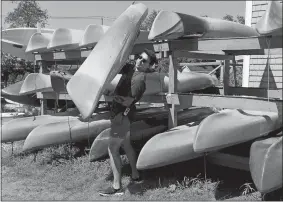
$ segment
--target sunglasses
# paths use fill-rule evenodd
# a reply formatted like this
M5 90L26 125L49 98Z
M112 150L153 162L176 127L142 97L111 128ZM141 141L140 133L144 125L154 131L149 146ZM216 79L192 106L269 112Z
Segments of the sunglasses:
M145 63L149 60L142 58L144 57L140 56L137 58L141 60L141 62Z

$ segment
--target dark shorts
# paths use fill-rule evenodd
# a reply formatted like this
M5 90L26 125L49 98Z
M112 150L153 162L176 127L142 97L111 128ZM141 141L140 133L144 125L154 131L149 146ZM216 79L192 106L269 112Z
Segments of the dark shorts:
M123 116L122 113L118 113L112 120L111 118L111 129L110 136L114 138L118 138L122 139L126 138L127 133L131 132L130 131L130 121L128 117L127 116Z

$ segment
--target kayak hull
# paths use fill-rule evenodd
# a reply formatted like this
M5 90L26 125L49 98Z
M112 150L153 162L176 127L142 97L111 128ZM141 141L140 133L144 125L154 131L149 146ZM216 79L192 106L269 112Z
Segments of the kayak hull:
M42 148L50 146L73 142L78 142L87 140L92 142L97 136L100 133L104 130L110 127L110 112L106 111L106 112L97 113L92 116L89 122L85 121L80 118L77 118L54 123L45 124L37 127L31 131L25 141L24 146L24 151ZM143 119L147 117L156 116L163 116L163 117L167 115L167 110L163 108L138 110L136 119L139 120Z
M140 25L146 16L148 10L145 5L139 3L132 5L118 17L106 33L102 37L84 62L67 84L67 90L70 96L80 111L84 119L88 118L94 110L107 84L111 82L121 69L126 62L133 48L135 40L137 39ZM93 86L90 90L89 86ZM81 99L82 96L86 99Z
M45 74L39 73L30 73L25 79L21 87L19 94L22 95L32 94L38 92L52 92L53 90L51 84L50 76Z
M8 142L12 142L26 139L26 138L31 131L35 128L41 125L48 124L46 123L51 123L68 120L68 114L70 120L75 119L78 114L78 112L74 111L69 113L70 112L64 113L66 112L55 114L57 115L46 115L27 117L22 118L14 119L6 123L2 126L1 136L1 140L3 143Z
M279 128L278 121L278 113L272 112L250 111L246 110L234 109L226 109L228 110L223 110L218 113L209 116L201 122L196 133L193 147L195 152L209 152L214 151L251 140L265 135Z
M272 191L276 190L282 187L282 136L280 137L274 137L262 140L256 141L253 143L250 149L250 163L249 161L251 175L257 189L262 193L268 193Z
M183 125L171 129L171 130L156 135L147 142L142 149L139 155L137 163L137 167L139 170L150 169L164 166L193 159L202 156L202 154L194 152L193 145L194 136L198 126L193 126L191 127L187 125Z
M239 37L244 37L259 36L256 30L248 26L233 22L225 20L217 19L206 17L199 17L191 15L179 13L168 11L160 11L156 17L152 25L148 38L150 40L178 39L178 38L191 36L203 38L216 38Z

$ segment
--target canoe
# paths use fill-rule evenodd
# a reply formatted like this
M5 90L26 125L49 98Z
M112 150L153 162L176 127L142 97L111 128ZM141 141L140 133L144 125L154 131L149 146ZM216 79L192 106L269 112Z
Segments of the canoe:
M106 129L110 127L109 112L103 113L96 113L90 122L85 122L78 118L69 121L65 119L65 121L49 123L41 125L32 130L28 135L24 142L23 151L29 151L46 147L54 145L58 145L71 142L77 142L85 140L91 139L99 133Z
M238 37L244 37L259 36L256 30L248 26L244 25L238 23L220 19L216 19L207 17L199 17L191 15L185 14L169 11L160 11L156 17L152 25L148 38L150 40L178 39L178 38L191 36L203 38L215 38Z
M209 116L201 122L196 133L193 146L195 152L209 152L221 149L257 138L266 135L271 132L279 128L278 119L278 113L272 112L253 111L236 109L228 109L215 114Z
M255 28L260 35L273 35L271 36L277 35L281 35L282 37L282 3L279 2L281 1L269 1L268 4L267 8L264 14L259 20L255 26Z
M52 37L52 33L34 33L30 38L29 43L28 41L27 47L25 51L26 53L41 52L46 52L48 51L47 47Z
M276 190L282 187L282 147L282 136L281 137L272 137L267 139L255 141L251 146L250 151L250 160L249 162L251 175L254 183L259 192L264 193L268 193L272 191Z
M2 39L3 39L15 42L16 43L22 44L23 46L27 46L28 43L31 37L34 33L38 32L38 29L36 28L32 28L22 27L20 28L12 28L6 29L1 31L2 35ZM54 31L54 29L50 29L42 28L41 31L41 33L48 33L52 34Z
M140 153L138 157L137 164L137 169L142 170L155 168L188 160L196 158L203 154L194 152L193 147L193 142L194 136L198 126L191 127L186 125L182 125L171 129L163 133L158 134L153 137L145 144Z
M37 127L31 131L25 141L24 146L24 151L47 147L52 145L56 145L73 142L78 142L87 140L92 142L97 136L100 133L104 130L110 127L110 116L109 112L101 112L93 115L89 122L85 121L81 119L77 119L68 121L61 121L61 122L45 124ZM168 113L167 110L160 108L154 109L147 109L137 112L137 121L146 118L144 117L159 116L167 116Z
M140 26L147 15L148 11L147 7L140 3L132 5L117 18L107 32L102 37L84 62L67 84L67 90L71 98L81 113L84 119L88 118L94 110L101 96L106 84L110 83L121 69L126 62L133 48L135 40L137 39ZM90 85L93 88L89 88Z
M53 90L51 84L50 75L48 75L40 73L31 73L25 78L20 90L19 94L22 95L32 94L38 92L52 92Z
M158 118L146 122L136 122L131 125L131 140L134 146L142 147L147 141L155 135L159 133L163 132L167 130L168 117L160 117L158 121ZM92 144L89 155L89 161L95 161L103 158L108 157L108 151L107 151L110 133L110 129L106 129L106 130L99 134ZM209 108L192 108L187 110L178 112L178 123L179 125L186 122L199 119L203 117L213 113L213 111ZM157 146L158 148L159 142L154 142L157 144L151 144ZM173 135L171 141L175 141ZM137 149L139 148L134 148Z
M1 51L5 53L7 53L15 57L23 59L27 61L33 61L35 60L35 56L31 53L26 53L25 51L26 47L22 44L17 43L9 40L1 39Z
M2 89L1 90L1 96L7 99L17 103L25 104L35 106L40 106L40 102L39 99L36 98L35 94L25 95L20 95L19 93L21 88L24 81L20 81L16 83L8 86Z
M4 142L12 142L22 140L24 140L32 130L38 126L49 123L51 123L68 120L68 118L71 120L77 118L75 117L79 114L77 110L73 110L75 111L58 113L54 115L46 115L27 117L15 119L10 121L6 123L2 126L1 137L1 141Z
M79 44L80 48L93 47L95 46L100 39L106 32L109 28L109 26L102 25L98 25L93 24L89 25L88 25L84 32L83 36Z
M33 54L31 53L26 53L26 49L29 41L32 35L37 32L37 28L29 28L24 27L20 28L14 28L6 29L1 31L1 49L3 52L11 54L13 56L30 61L34 62L35 58ZM50 29L42 28L40 33L48 33L52 34L54 30Z
M103 131L97 136L92 144L89 155L89 161L91 162L108 157L108 147L110 131L110 128L107 129ZM141 136L139 137L144 138L150 137L158 133L165 131L168 127L165 125L152 125L147 123L143 121L140 121L132 123L131 128L131 137ZM132 141L136 141L134 140L132 139Z
M79 44L84 32L83 30L79 30L63 28L59 28L55 30L49 43L47 47L47 49L52 50L62 49L64 50L77 49L79 48Z
M218 80L214 77L204 73L190 72L184 72L182 73L178 72L177 75L177 92L189 92L191 91L204 89L208 87L215 86L218 82ZM157 94L161 92L168 92L169 82L169 74L165 73L161 73L153 72L155 73L150 73L146 74L146 86L147 86L146 90L144 94L147 95Z
M181 72L183 73L177 72L177 92L187 92L204 89L213 86L217 85L218 81L215 77L207 74L195 72ZM153 73L146 73L146 90L144 95L152 95L164 92L168 92L169 78L169 73L161 73L155 72ZM66 85L72 77L71 73L59 71L52 71L50 74L52 87L55 92L66 92ZM122 75L118 74L111 82L105 85L105 89L103 92L104 95L111 95L114 91Z
M80 48L93 47L95 46L102 36L106 33L109 28L109 26L101 25L88 25L84 33L84 35L80 43ZM151 44L152 44L152 42L148 40L148 35L149 33L150 32L141 30L138 37L135 42L134 49L140 45ZM146 47L153 50L153 44L152 47Z

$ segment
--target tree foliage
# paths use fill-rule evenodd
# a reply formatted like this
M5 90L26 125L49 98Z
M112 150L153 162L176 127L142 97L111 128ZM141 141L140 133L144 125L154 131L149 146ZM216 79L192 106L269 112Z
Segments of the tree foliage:
M242 24L245 24L245 18L243 16L237 15L237 18L236 16L237 19L233 19L235 18L231 15L227 14L221 19L235 22Z
M24 1L20 1L14 11L8 13L8 14L5 18L5 23L9 24L10 26L9 25L10 28L23 27L36 27L37 23L37 22L41 23L42 27L46 27L47 21L49 17L47 10L42 10L37 2L33 0L26 0Z
M237 15L237 21L241 24L245 24L245 18L242 16Z
M13 11L8 13L7 17L5 19L5 23L9 24L9 28L22 27L37 27L37 22L41 23L41 26L44 27L46 26L48 18L49 18L47 11L40 8L39 4L35 1L29 0L23 1L12 1L12 3L18 3L18 5ZM26 61L15 57L5 53L1 52L1 80L6 87L7 84L14 83L18 81L23 79L28 73L34 72L34 67L33 62Z
M1 52L1 80L4 84L4 86L7 86L7 84L11 84L21 80L29 73L30 73L34 72L35 66L34 68L33 62L26 61L22 59L17 58L8 54Z
M149 14L148 15L142 24L140 28L142 30L150 31L151 28L154 21L154 20L158 14L160 12L158 11L154 10Z
M235 21L233 16L228 14L227 14L221 19L225 20L230 21Z

